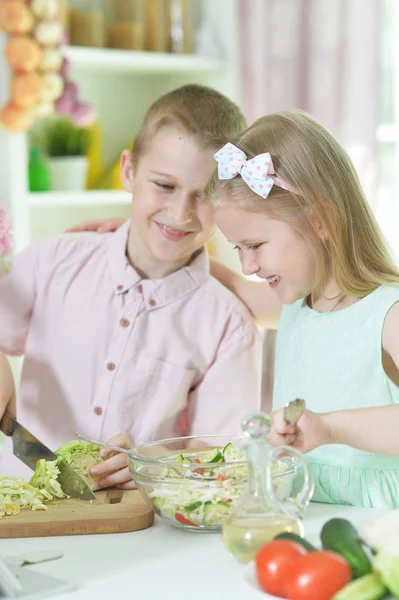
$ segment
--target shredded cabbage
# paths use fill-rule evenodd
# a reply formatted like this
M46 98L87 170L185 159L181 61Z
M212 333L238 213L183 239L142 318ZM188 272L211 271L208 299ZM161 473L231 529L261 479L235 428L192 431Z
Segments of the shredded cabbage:
M41 458L37 463L35 472L30 481L30 484L40 490L45 490L53 497L62 498L67 496L63 491L60 484L57 479L60 471L57 465L57 460L53 461L47 461Z
M33 510L47 510L45 503L50 501L53 497L46 489L38 489L23 479L22 477L18 478L6 476L0 476L0 518L6 515L15 515L19 513L21 509L25 508Z

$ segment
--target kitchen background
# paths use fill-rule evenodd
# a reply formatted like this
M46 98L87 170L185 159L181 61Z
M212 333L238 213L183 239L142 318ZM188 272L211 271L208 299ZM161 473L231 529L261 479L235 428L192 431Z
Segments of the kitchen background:
M27 0L30 16L15 12L15 0L0 0L0 200L8 207L12 220L16 252L37 239L63 231L69 226L88 219L130 216L130 198L121 188L117 170L120 150L131 146L136 130L149 105L160 95L189 81L213 86L242 105L249 122L265 113L296 106L310 112L343 142L355 162L370 201L395 253L399 256L399 237L396 230L399 220L398 183L399 1L391 0ZM211 251L230 266L239 269L238 258L218 234L212 242Z

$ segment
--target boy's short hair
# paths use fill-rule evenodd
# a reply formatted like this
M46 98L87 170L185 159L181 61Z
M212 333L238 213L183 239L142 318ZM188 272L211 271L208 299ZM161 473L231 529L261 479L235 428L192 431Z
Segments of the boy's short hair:
M240 109L235 103L219 92L211 88L195 84L189 84L174 90L162 96L154 102L147 112L133 145L133 159L136 164L145 150L146 144L162 127L175 126L196 137L201 148L216 150L245 130L247 126L246 120Z

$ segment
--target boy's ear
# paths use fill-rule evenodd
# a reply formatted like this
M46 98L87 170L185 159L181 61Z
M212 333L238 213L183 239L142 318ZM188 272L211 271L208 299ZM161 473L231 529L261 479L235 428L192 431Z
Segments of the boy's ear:
M133 153L129 150L125 150L121 153L120 162L120 172L121 180L124 190L131 193L133 192L134 173L133 172Z

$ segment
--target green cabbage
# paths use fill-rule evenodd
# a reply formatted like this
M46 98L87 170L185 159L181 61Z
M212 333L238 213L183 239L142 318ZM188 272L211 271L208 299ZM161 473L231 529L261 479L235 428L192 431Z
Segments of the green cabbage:
M394 542L389 544L379 551L374 559L373 564L374 570L378 572L383 582L388 589L395 597L399 597L399 550L397 542Z
M85 441L71 440L59 448L55 453L59 456L79 474L83 477L93 492L99 489L98 480L90 475L89 471L94 465L103 461L103 459L100 455L100 446Z

